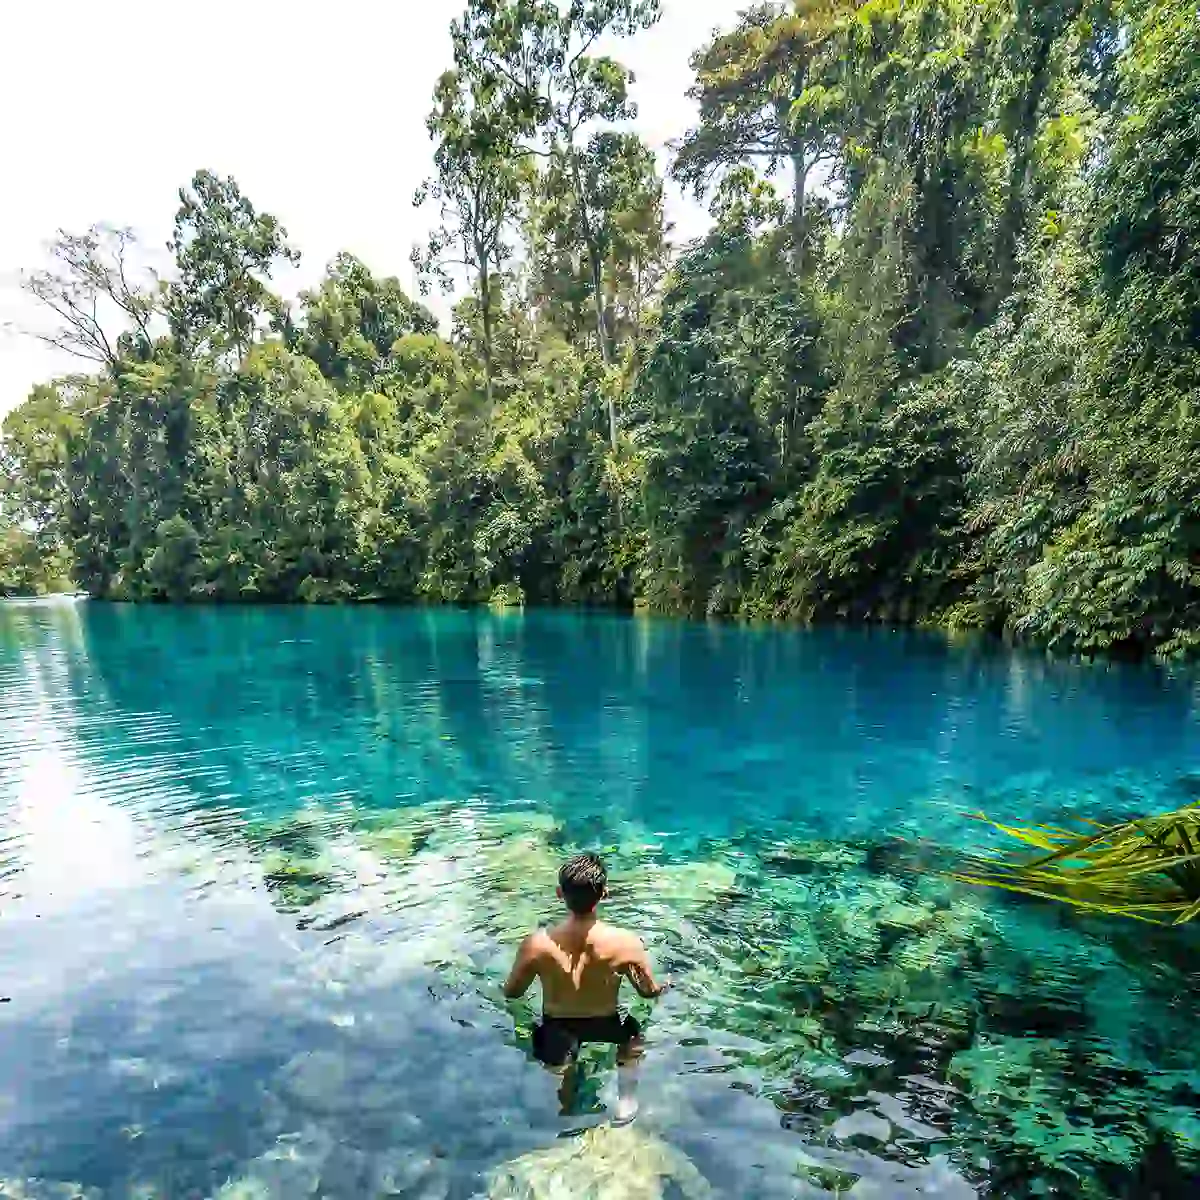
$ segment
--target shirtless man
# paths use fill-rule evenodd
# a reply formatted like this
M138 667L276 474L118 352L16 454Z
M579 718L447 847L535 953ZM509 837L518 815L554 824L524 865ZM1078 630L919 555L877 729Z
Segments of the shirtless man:
M618 1010L618 993L623 977L630 980L638 994L647 999L660 996L668 985L655 982L646 950L637 935L599 921L594 913L599 902L607 897L607 875L603 862L596 854L581 854L570 859L560 868L557 894L570 911L566 919L548 930L537 929L523 940L503 992L510 1000L523 996L536 978L541 980L543 1015L533 1032L534 1055L549 1067L559 1069L573 1065L581 1043L598 1042L617 1045L618 1067L631 1067L642 1054L641 1028L634 1018ZM619 1116L631 1117L635 1108L630 1086L623 1086ZM571 1081L565 1077L562 1096L565 1105Z

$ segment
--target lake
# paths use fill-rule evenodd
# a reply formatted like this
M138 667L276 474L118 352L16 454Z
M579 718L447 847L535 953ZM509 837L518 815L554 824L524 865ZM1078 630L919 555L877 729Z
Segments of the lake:
M762 1197L1193 1197L1200 1167L1200 965L1194 933L1118 923L946 881L956 851L999 844L973 813L1027 822L1117 818L1200 800L1200 688L1194 675L1065 663L917 634L761 629L597 615L436 610L148 608L53 600L0 606L0 1197ZM608 916L637 928L674 987L660 1002L631 1005L648 1029L637 1121L615 1126L613 1052L591 1047L568 1111L527 1046L537 998L506 1005L499 990L520 934L555 915L556 865L578 848L602 850L613 881Z

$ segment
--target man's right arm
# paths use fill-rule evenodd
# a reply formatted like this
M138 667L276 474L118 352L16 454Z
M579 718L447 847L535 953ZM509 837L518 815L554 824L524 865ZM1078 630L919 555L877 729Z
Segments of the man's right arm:
M503 995L509 999L517 999L527 992L537 975L537 933L526 936L519 948L511 972L503 987Z
M649 957L640 939L633 938L627 959L623 968L623 974L630 980L638 994L644 998L653 999L663 994L667 989L668 983L659 984L654 977Z

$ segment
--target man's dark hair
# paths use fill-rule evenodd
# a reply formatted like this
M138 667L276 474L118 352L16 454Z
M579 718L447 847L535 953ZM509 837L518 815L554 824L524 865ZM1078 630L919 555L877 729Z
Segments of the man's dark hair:
M585 915L591 912L603 896L607 885L607 874L603 861L595 853L585 853L574 856L563 865L559 872L559 885L568 908L577 915Z

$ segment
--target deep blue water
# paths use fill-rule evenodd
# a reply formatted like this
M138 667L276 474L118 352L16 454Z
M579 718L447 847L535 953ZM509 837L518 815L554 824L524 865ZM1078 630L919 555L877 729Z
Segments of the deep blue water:
M0 1195L60 1195L25 1180L70 1181L100 1197L651 1195L918 1197L1194 1195L1200 1151L1200 1049L1193 1030L1200 980L1192 931L1145 930L951 884L940 874L955 852L995 842L971 812L1026 821L1119 817L1200 800L1200 688L1194 675L1064 663L916 634L751 629L594 615L369 609L154 609L54 601L0 606ZM610 1144L609 1192L586 1189L559 1156L611 1115L611 1058L597 1054L568 1113L526 1047L532 1004L505 1005L497 991L521 932L554 916L554 865L575 848L604 849L613 875L612 917L637 927L677 987L655 1006L635 1005L650 1029L638 1121ZM659 1191L637 1191L637 1155L664 1176Z

